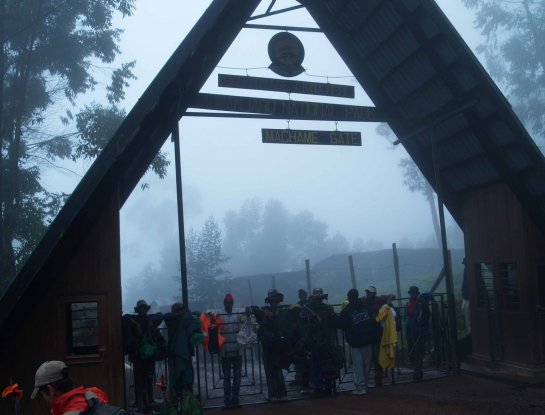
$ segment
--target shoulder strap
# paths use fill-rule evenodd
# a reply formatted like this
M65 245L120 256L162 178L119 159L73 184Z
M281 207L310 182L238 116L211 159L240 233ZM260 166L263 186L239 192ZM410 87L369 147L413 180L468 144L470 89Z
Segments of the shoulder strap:
M322 323L322 318L315 312L309 307L306 304L303 308L307 310L316 317L319 323Z

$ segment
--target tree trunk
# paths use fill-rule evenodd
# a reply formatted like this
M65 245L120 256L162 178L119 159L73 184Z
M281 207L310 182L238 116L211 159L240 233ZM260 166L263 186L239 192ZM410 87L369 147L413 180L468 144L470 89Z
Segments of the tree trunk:
M438 217L435 201L434 193L431 187L426 183L426 193L425 191L426 198L429 204L434 230L436 238L437 247L441 248L441 235Z
M1 272L5 283L15 276L17 269L17 258L13 244L18 226L18 215L20 211L20 162L23 137L22 127L27 95L28 82L32 64L33 52L37 34L37 27L35 27L29 40L27 54L20 64L22 66L16 71L20 74L19 85L15 88L18 96L13 122L14 126L7 150L7 159L2 161L5 165L3 189L4 195L2 234L3 241L1 254L3 259ZM36 16L40 16L43 1L39 0L35 12Z

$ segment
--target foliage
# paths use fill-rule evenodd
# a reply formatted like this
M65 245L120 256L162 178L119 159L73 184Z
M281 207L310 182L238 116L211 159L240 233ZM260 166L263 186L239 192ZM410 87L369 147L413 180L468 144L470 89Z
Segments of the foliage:
M122 121L126 113L116 105L124 98L124 89L132 77L134 62L124 63L118 68L99 68L101 64L113 65L118 54L121 30L112 27L113 14L131 15L136 0L0 0L0 70L1 81L0 96L0 294L37 243L64 202L67 195L48 191L41 185L41 173L45 167L57 167L56 160L75 160L79 158L95 158ZM94 74L99 70L101 74L106 70L112 72L111 84L106 87L107 107L94 103L78 110L77 97L98 87ZM161 154L152 167L163 178L168 161ZM56 121L59 112L64 114Z
M488 70L492 77L504 88L515 110L524 122L529 131L541 140L545 139L545 52L543 45L545 38L545 3L541 0L464 0L465 6L476 11L475 25L485 37L486 41L478 47L477 51L483 54L486 60Z
M226 262L227 258L222 255L222 234L217 223L212 216L205 223L203 229L199 232L191 229L186 237L186 255L190 300L197 301L202 305L212 307L220 303L223 298L225 288L229 275L227 271L222 268L222 264Z

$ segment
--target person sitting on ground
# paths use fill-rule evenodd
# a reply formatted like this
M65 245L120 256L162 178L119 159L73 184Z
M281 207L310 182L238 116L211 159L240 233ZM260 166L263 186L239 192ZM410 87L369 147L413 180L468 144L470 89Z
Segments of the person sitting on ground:
M72 380L69 376L69 370L67 365L61 361L45 361L37 370L35 376L35 384L34 389L31 395L31 399L35 399L38 393L51 408L52 415L73 415L84 414L90 408L88 399L94 398L103 403L108 403L108 397L106 393L100 389L95 387L85 388L82 386L75 388Z

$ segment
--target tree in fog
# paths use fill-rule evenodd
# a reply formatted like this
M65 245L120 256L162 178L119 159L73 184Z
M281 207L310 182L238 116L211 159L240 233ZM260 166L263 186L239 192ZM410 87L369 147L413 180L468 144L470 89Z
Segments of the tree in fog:
M405 158L400 161L398 165L403 171L404 180L403 183L412 192L418 192L424 195L429 206L437 245L437 247L441 247L441 236L434 191L426 179L422 174L412 159L408 158Z
M231 271L240 275L244 275L302 269L306 259L316 262L334 253L347 252L350 245L340 233L329 238L327 224L315 218L311 211L304 211L297 214L291 214L280 201L270 200L264 206L258 198L245 201L238 211L230 211L226 213L225 218L226 237L224 246L226 255L230 258L228 265Z
M416 192L420 193L425 197L430 209L430 213L433 225L437 247L441 247L441 242L440 229L435 199L435 192L427 180L420 171L418 167L411 158L402 158L398 164L398 166L402 169L404 178L403 183L411 192ZM384 137L389 141L393 143L395 136L387 124L383 123L376 128L377 133Z
M115 68L101 68L104 63L112 67L119 50L120 30L112 27L112 18L116 12L125 16L132 15L135 0L0 0L0 75L2 79L0 86L0 293L35 246L65 201L67 194L50 192L41 185L41 173L44 168L55 168L58 159L94 158L119 125L125 114L118 105L124 97L124 89L132 76L133 62L122 64ZM111 82L106 88L107 105L93 103L78 108L76 100L80 95L93 90L99 85L93 74L98 72L102 78L107 71L111 74ZM164 175L166 163L164 158L155 166L159 175Z
M532 133L542 141L545 137L545 47L545 2L541 0L463 0L467 7L476 11L475 25L485 37L486 41L478 47L477 51L485 56L487 69L496 82L503 86L514 109Z
M222 266L227 260L222 253L222 234L217 223L212 216L205 223L203 228L199 233L191 229L186 237L186 252L187 268L189 288L189 296L192 301L198 301L203 305L210 307L220 304L223 299L224 292L229 274Z

